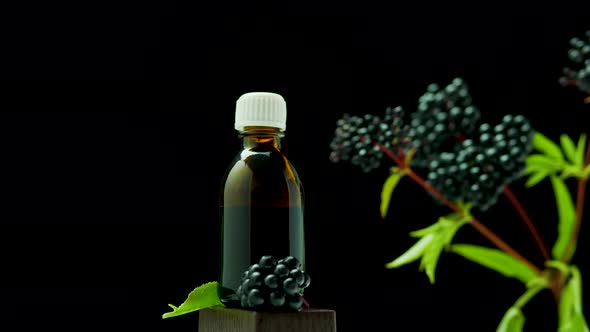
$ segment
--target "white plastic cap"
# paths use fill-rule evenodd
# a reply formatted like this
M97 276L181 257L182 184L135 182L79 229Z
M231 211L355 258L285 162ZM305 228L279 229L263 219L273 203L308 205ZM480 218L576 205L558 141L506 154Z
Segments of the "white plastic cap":
M276 93L262 92L253 92L244 94L236 101L235 124L235 129L242 131L247 126L261 126L278 128L281 130L286 130L286 103L282 96Z

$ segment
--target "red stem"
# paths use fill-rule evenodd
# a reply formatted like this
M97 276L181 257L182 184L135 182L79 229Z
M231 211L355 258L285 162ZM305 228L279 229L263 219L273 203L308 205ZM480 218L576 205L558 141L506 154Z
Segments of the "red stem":
M519 214L526 225L529 231L532 235L543 256L545 260L551 260L548 250L543 240L540 236L536 228L530 218L528 214L520 202L509 187L505 185L503 192L508 199L512 204Z
M398 158L391 150L379 143L373 143L377 146L389 157L398 165L403 168L405 168L405 163L403 160L403 158L401 159Z
M406 174L422 187L429 192L444 204L452 210L459 213L463 213L463 211L455 204L449 200L441 193L425 181L418 175L410 169L406 169Z
M538 274L542 274L541 270L524 257L478 220L474 217L472 215L469 224L490 241L499 248L527 265ZM425 189L456 213L463 215L464 211L455 204L449 201L444 195L424 181L422 178L411 170L406 170L406 174Z
M576 201L576 223L572 237L568 243L563 260L567 262L571 261L578 238L580 232L583 214L585 199L585 190L587 182L587 178L580 178L578 181ZM588 142L586 152L584 166L590 165L590 142Z
M408 176L438 199L445 205L455 212L463 216L465 212L436 189L430 185L407 165L404 159L403 153L400 149L400 158L397 157L391 150L376 142L376 145L394 161ZM473 226L477 231L502 250L527 265L540 276L543 272L494 233L475 218L472 215L469 224Z

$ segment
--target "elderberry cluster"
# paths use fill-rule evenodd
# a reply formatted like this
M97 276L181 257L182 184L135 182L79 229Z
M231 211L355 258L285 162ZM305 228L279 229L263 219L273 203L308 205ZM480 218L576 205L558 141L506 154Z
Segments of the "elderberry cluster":
M426 92L419 99L417 111L411 114L407 137L410 142L410 149L415 149L415 153L412 159L412 166L425 167L442 152L448 152L453 151L456 145L472 135L480 118L480 111L473 104L467 86L461 78L455 78L452 83L441 89L437 84L428 85Z
M484 123L479 126L475 139L468 139L459 144L454 152L443 152L435 159L430 162L427 177L427 181L450 200L471 202L481 210L486 210L495 203L504 186L518 178L524 169L526 156L532 151L532 137L533 131L527 119L521 115L505 115L500 123L494 126Z
M419 98L418 107L404 122L404 113L401 107L387 109L384 119L368 114L361 117L346 115L338 121L335 136L330 146L332 150L330 158L333 162L348 161L368 172L378 167L385 153L398 157L413 150L413 155L410 161L412 167L425 169L427 182L451 201L471 202L481 210L485 210L495 203L504 186L520 176L525 166L524 160L532 149L532 138L533 130L527 119L521 115L505 115L501 122L493 126L487 123L480 123L481 114L479 110L474 106L466 84L462 79L456 78L443 89L436 84L429 85L426 92Z
M272 256L262 256L258 263L252 265L242 274L241 283L236 292L239 300L242 307L259 310L301 310L303 305L303 298L301 292L304 288L308 287L310 283L310 276L302 270L299 262L294 256L289 256L279 260Z
M403 122L403 111L401 107L395 108L387 108L383 119L377 116L366 114L363 116L352 116L345 114L342 119L338 120L335 135L330 145L332 151L330 155L330 160L334 162L343 161L349 161L354 165L359 166L365 173L379 167L385 150L392 151L405 144Z
M575 63L575 69L567 67L563 69L563 75L558 81L564 86L576 86L579 90L590 94L590 30L586 32L586 38L571 38L570 43L571 48L568 51L569 59Z

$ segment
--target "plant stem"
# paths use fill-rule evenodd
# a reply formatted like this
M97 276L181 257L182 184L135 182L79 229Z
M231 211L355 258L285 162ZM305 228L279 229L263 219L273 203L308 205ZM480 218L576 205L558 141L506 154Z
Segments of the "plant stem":
M455 204L449 200L440 192L425 181L418 175L410 169L406 169L406 174L427 191L429 192L444 204L452 210L463 215L464 211Z
M402 168L406 168L405 162L394 154L392 150L391 150L379 143L373 143L378 147L389 157L400 167Z
M546 288L542 286L538 286L529 289L515 302L514 306L519 308L520 310L525 305L537 294L542 290Z
M403 155L397 156L389 149L378 143L374 143L386 154L412 179L418 184L452 210L457 213L463 216L465 215L465 211L448 199L438 190L427 183L424 179L414 172L404 160ZM543 273L541 270L510 246L498 236L480 222L474 216L469 216L471 219L469 223L473 227L481 234L502 250L528 266L539 275Z
M540 236L536 228L530 218L528 214L520 202L509 187L506 185L503 190L503 192L508 199L512 204L519 214L526 225L529 231L533 237L543 256L545 260L551 260L548 250L543 240Z
M498 247L518 260L519 260L528 266L539 275L543 273L538 267L533 264L505 242L489 229L476 219L472 218L470 224L479 232Z
M502 250L528 266L539 275L542 274L542 271L519 253L473 216L471 216L470 225L495 245ZM464 215L465 212L456 205L447 199L444 195L424 181L422 178L410 169L406 169L406 174L426 190L441 201L445 205L458 214Z
M567 245L563 261L570 262L573 257L574 252L575 248L580 232L583 214L585 199L585 191L588 179L584 178L579 178L578 182L576 200L576 224L571 238ZM585 156L585 160L584 165L586 166L590 164L590 142L588 142Z

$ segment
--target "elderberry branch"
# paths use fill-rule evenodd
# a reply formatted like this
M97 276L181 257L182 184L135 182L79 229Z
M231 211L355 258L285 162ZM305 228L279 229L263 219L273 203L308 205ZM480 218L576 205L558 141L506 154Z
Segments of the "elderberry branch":
M550 260L551 258L549 252L545 243L539 234L535 226L531 220L528 214L520 202L509 187L510 186L504 186L503 192L508 199L517 211L520 216L526 225L529 231L533 237L545 260Z

